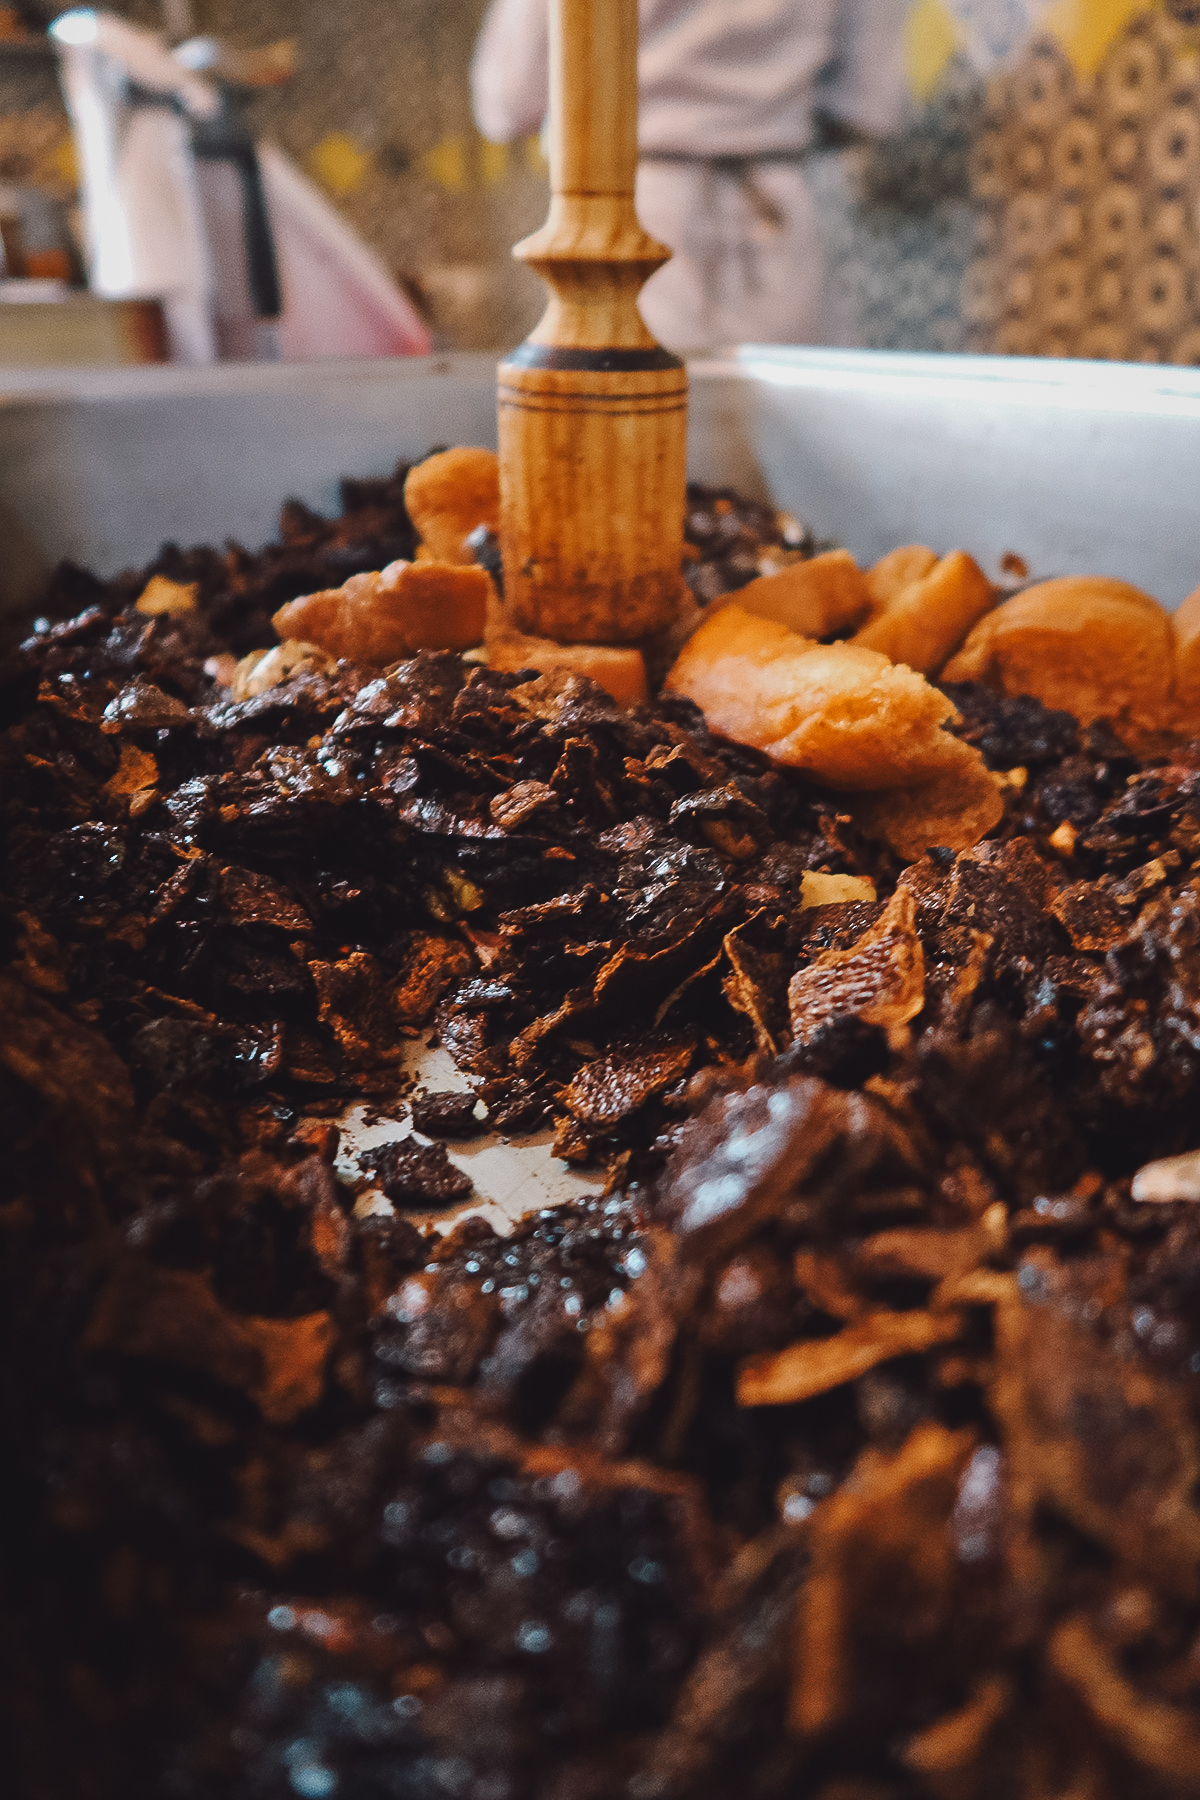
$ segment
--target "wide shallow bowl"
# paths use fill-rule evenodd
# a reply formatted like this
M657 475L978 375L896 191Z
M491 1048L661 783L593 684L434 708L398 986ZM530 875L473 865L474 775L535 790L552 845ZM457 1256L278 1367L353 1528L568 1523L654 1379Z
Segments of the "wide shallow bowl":
M1035 575L1094 571L1135 581L1172 608L1200 581L1200 370L1063 361L745 346L691 365L690 467L697 479L734 486L796 512L867 560L906 540L969 549L994 576L1005 553L1020 555ZM150 558L162 541L260 543L272 535L280 501L292 494L323 510L335 506L337 475L381 473L439 443L495 443L494 359L465 356L380 362L106 370L0 371L0 606L27 604L56 560L66 556L106 574Z

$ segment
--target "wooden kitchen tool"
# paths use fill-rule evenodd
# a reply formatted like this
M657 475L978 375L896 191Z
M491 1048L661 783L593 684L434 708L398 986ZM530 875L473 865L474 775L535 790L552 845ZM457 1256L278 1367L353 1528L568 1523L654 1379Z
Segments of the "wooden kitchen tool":
M543 277L551 291L547 310L531 336L500 366L498 383L501 522L506 611L518 630L564 642L635 642L669 625L679 605L686 459L687 378L680 360L657 344L640 317L636 298L644 282L671 254L640 228L633 202L637 157L637 0L550 0L550 206L547 223L513 250Z

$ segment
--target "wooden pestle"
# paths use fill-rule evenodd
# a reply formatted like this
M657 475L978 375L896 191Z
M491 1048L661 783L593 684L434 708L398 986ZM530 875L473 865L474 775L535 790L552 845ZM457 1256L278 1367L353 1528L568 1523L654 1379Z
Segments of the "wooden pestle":
M671 253L640 228L633 199L637 160L637 0L550 0L550 206L547 223L513 250L542 276L550 290L549 306L533 333L498 369L501 528L506 612L518 630L564 642L634 643L669 624L679 606L686 461L687 380L682 362L655 342L636 308L640 287Z

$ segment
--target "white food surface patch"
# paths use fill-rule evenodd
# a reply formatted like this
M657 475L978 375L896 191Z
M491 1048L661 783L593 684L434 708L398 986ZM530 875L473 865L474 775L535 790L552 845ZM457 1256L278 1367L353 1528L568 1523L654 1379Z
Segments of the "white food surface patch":
M606 1180L602 1171L579 1171L552 1155L552 1132L517 1138L502 1138L491 1132L463 1141L443 1140L451 1163L471 1177L475 1194L455 1207L438 1212L403 1209L403 1216L417 1225L430 1225L443 1235L469 1216L483 1217L500 1236L509 1236L522 1217L534 1211L601 1194ZM355 1103L337 1121L342 1134L335 1169L346 1179L362 1179L356 1158L362 1151L411 1136L421 1144L436 1141L413 1131L411 1117L381 1118L377 1107ZM445 1049L415 1043L403 1071L416 1080L417 1090L466 1092L470 1086ZM356 1216L391 1215L397 1210L375 1185L362 1191L355 1206Z

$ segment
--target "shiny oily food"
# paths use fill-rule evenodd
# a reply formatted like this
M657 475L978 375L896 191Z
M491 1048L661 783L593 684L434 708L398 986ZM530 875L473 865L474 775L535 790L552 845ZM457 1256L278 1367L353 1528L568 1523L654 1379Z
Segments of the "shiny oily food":
M1152 597L1128 583L1102 577L1071 576L1040 583L1004 602L981 619L943 671L948 681L980 680L1007 693L1032 692L1047 705L1072 712L1085 724L1102 715L1136 728L1162 726L1171 701L1175 642L1171 619Z
M428 456L409 471L404 484L404 503L422 542L432 560L450 563L471 564L475 558L464 539L481 524L496 533L499 520L499 485L498 460L494 451L472 447L458 447Z
M122 596L24 649L6 751L15 834L3 898L22 966L4 977L7 1052L27 1121L12 1143L31 1203L6 1208L7 1271L22 1372L7 1436L31 1495L15 1633L47 1665L44 1683L21 1683L18 1751L62 1738L65 1792L158 1792L169 1768L191 1792L411 1790L465 1756L478 1793L841 1794L1195 1799L1196 1365L1194 1168L1198 985L1196 753L1140 765L1100 733L973 685L959 692L964 724L1001 770L1029 765L1004 831L976 850L895 866L845 820L874 796L834 797L707 733L679 699L631 717L586 692L426 656L393 669L306 670L259 705L230 706L199 671L258 640L208 628L233 611L209 583L192 619L149 621ZM332 1167L338 1109L392 1093L406 1032L431 1021L501 1130L557 1129L556 1152L612 1171L611 1197L436 1246L400 1215L359 1208ZM446 1159L406 1151L384 1169L400 1209L446 1177ZM1049 831L1066 808L1081 842L1069 868ZM890 812L939 784L887 789Z
M299 597L280 608L271 621L282 640L299 639L314 644L336 658L383 666L424 649L467 650L482 640L492 583L486 571L474 566L397 560L378 573L352 575L342 587Z
M845 548L824 552L760 576L688 616L684 604L671 646L568 645L518 632L468 540L480 527L494 534L499 516L498 462L491 450L464 446L432 455L407 473L404 499L420 539L415 559L291 602L274 617L281 638L306 642L329 655L384 666L419 649L474 649L496 668L594 679L625 707L645 703L652 689L644 651L657 671L683 641L665 684L698 703L712 728L807 772L839 791L867 796L854 807L860 822L907 855L934 839L957 849L977 841L1001 816L998 789L975 752L949 736L954 708L928 684L936 679L980 680L1006 694L1028 693L1085 721L1107 716L1123 734L1140 741L1182 723L1200 698L1200 592L1184 605L1174 624L1149 594L1109 577L1073 576L1040 583L996 605L997 591L967 551L902 545L865 570ZM260 664L254 678L260 687L271 665Z

